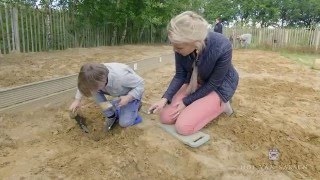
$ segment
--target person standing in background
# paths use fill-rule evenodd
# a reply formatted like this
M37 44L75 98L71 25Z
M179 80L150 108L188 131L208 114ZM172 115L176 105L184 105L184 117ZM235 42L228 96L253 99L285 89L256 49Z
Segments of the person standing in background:
M252 36L251 34L242 34L242 35L237 37L237 38L240 43L243 49L244 48L248 48L248 46L249 46L251 42Z
M219 16L216 20L216 23L214 28L214 32L221 33L222 35L222 28L223 28L221 23L221 19Z

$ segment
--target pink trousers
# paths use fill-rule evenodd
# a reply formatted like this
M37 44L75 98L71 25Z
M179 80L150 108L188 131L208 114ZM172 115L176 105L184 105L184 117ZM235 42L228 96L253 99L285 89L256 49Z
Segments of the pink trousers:
M193 102L193 103L189 105L179 114L177 118L172 118L170 115L174 112L176 107L174 106L177 102L182 101L183 98L186 97L187 84L184 84L180 89L174 96L171 103L165 106L160 113L160 119L161 123L168 124L175 124L176 130L179 134L184 135L189 135L195 133L201 129L207 124L220 115L224 110L224 104L216 92L212 92L206 96Z

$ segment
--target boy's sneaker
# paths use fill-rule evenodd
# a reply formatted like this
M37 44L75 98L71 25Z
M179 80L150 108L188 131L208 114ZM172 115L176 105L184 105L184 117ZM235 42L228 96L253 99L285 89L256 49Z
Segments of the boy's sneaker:
M115 123L117 119L118 118L115 117L111 118L105 118L104 127L105 132L109 132L107 131L111 130Z
M142 122L142 118L139 114L135 120L133 125L140 124L138 123Z

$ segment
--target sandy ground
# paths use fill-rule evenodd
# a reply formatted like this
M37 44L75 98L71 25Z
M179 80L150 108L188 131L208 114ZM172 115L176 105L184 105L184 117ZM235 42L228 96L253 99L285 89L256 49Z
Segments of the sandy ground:
M27 112L12 114L0 114L0 179L181 179L245 179L252 178L275 179L320 178L320 72L295 63L281 56L277 53L257 50L235 50L234 55L234 63L240 74L240 83L232 104L237 113L231 117L222 115L202 130L210 135L211 139L207 144L195 149L186 146L172 137L157 126L158 116L142 114L144 122L136 126L124 129L117 126L111 132L106 134L102 132L103 116L89 98L84 103L83 113L86 118L90 133L86 134L81 131L73 120L69 119L67 109L70 103L68 99L59 106L47 106ZM32 80L48 76L63 75L69 68L64 65L69 63L74 74L80 62L87 60L78 54L78 50L69 50L61 53L45 53L28 55L28 64L35 58L32 77L37 76ZM174 72L174 65L169 65L142 75L146 81L146 92L144 101L148 103L153 102L161 97ZM170 47L165 47L161 50L154 48L142 47L148 49L144 56L154 56L170 51ZM2 62L1 70L18 72L19 65L15 67L15 63ZM281 157L275 161L269 160L268 155L270 149L278 149ZM137 58L142 57L140 47L128 46L131 51L129 59L137 52ZM94 59L96 49L81 50L88 59ZM1 79L1 86L12 86L12 79L5 80ZM46 67L59 67L49 74L43 72ZM116 60L118 55L123 59L127 59L126 55L114 51ZM21 76L17 76L17 84L26 83ZM19 58L27 59L20 55L16 57L8 57L19 63ZM102 48L100 57L103 58L103 52L109 52L109 48ZM70 57L67 61L59 59L62 55ZM37 70L38 63L48 64ZM41 57L49 57L44 61L40 60ZM143 109L148 108L145 102Z
M64 51L57 51L36 53L20 54L13 54L0 56L0 88L15 86L53 78L73 74L78 72L82 64L86 62L108 62L112 61L129 62L160 56L160 55L172 53L172 47L168 46L133 46L127 45L125 46L90 48L68 49Z

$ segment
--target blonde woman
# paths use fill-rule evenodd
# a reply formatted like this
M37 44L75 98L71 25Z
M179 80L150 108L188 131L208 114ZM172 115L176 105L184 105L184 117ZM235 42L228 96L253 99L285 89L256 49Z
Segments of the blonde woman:
M155 112L160 111L160 122L167 124L174 124L178 133L184 135L189 135L201 129L207 124L224 112L231 116L233 112L229 102L236 90L239 78L236 70L232 64L232 47L228 39L219 33L209 31L207 21L199 15L190 11L186 11L173 18L168 25L168 36L175 52L175 59L176 73L161 100L150 107L149 111Z

